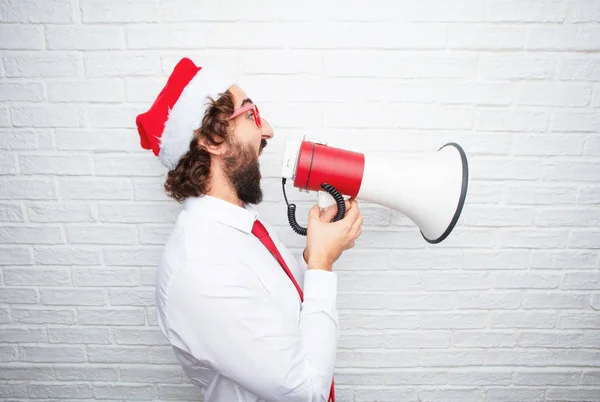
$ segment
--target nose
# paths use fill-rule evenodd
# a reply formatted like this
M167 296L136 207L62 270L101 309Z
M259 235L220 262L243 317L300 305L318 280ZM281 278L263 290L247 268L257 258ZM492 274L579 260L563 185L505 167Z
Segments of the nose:
M269 139L273 138L274 134L272 127L266 119L262 118L261 136L265 139Z

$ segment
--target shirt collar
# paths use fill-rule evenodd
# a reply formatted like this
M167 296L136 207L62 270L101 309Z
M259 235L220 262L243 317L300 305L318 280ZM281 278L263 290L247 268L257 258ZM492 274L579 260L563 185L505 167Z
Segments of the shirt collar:
M216 197L208 195L204 195L199 197L189 197L184 200L184 209L192 214L202 215L220 222L226 225L242 231L246 233L251 233L255 220L258 219L258 213L254 208L247 204L241 207L232 203Z

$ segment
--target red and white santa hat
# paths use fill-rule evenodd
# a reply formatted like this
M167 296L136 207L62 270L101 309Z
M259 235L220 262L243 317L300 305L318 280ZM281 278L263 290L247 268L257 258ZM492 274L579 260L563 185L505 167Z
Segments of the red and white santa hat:
M176 167L179 160L189 149L189 145L194 133L200 126L206 110L209 106L209 96L216 100L219 95L235 84L234 78L230 72L221 67L198 67L188 58L182 58L176 65L167 82L148 111L140 114L135 118L142 148L151 150L168 169L172 170Z

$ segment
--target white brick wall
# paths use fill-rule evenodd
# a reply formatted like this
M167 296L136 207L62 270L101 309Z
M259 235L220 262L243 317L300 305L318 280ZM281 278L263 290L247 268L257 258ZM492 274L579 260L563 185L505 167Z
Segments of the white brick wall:
M275 127L276 135L262 160L266 201L260 208L294 252L300 253L304 241L288 228L279 178L280 155L286 140L317 136L340 146L402 156L426 153L451 140L460 142L469 154L472 178L466 208L456 232L442 245L426 246L412 223L399 213L364 203L365 230L355 249L346 253L335 267L340 276L339 303L342 333L336 371L338 401L600 401L600 36L600 0L493 0L281 1L104 0L2 0L0 9L0 400L200 400L199 391L189 385L157 328L153 303L154 267L179 206L161 192L165 172L152 153L140 149L134 117L149 106L179 57L189 56L198 61L229 61L246 80L246 89ZM300 204L300 221L316 198L291 190L290 197Z

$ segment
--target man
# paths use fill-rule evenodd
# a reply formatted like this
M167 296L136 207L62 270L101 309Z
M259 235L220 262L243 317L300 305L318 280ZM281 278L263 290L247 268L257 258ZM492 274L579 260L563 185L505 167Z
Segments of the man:
M348 212L343 220L331 224L336 209L321 211L315 204L308 217L307 245L298 263L267 223L262 222L253 206L261 202L259 156L273 134L273 130L241 88L207 68L197 68L191 60L185 58L180 61L150 109L136 119L142 147L152 150L169 170L165 188L170 196L184 204L165 247L157 272L156 295L159 327L171 344L180 363L192 383L202 387L205 402L255 401L326 401L333 396L333 372L339 335L336 305L337 279L331 267L344 250L351 248L361 232L362 218L355 200L347 201Z

